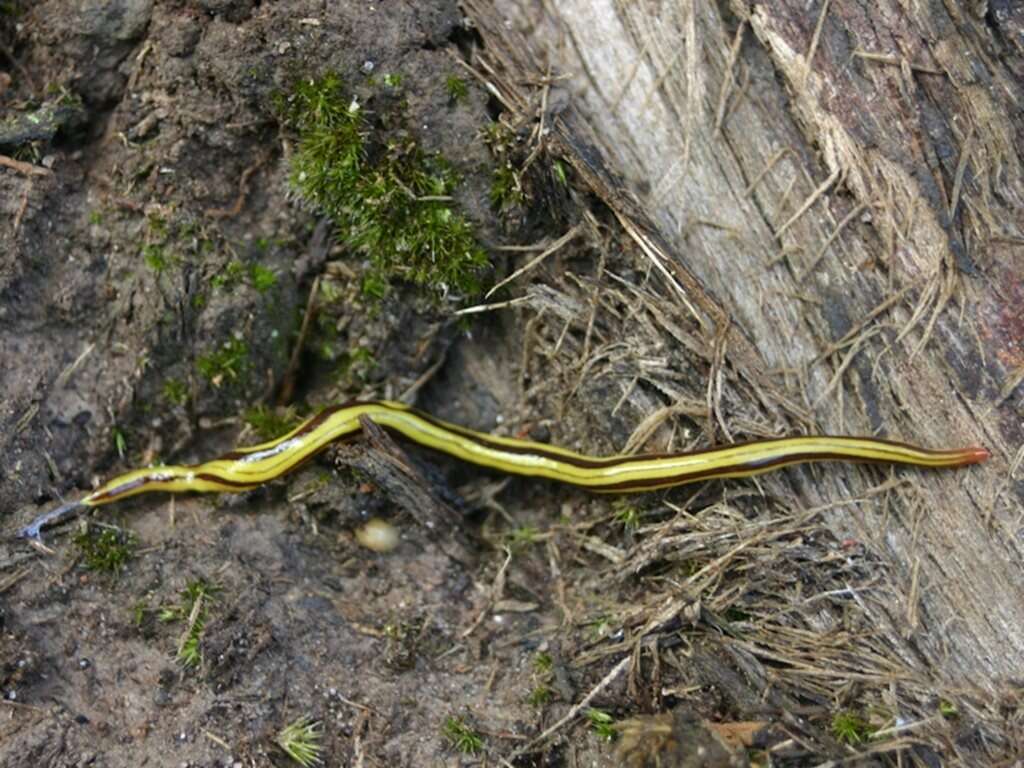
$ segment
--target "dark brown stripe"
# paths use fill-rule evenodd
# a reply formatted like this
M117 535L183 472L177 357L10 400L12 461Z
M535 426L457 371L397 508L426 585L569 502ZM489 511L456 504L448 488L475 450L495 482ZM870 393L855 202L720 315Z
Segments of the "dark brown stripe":
M199 479L220 484L241 490L256 488L264 482L242 482L229 480L213 473L207 472L202 473L198 473L194 476Z
M439 420L421 411L410 409L413 413L436 427L454 432L483 447L518 455L534 455L586 469L597 469L621 466L644 461L677 458L688 456L698 456L727 449L739 448L750 445L769 446L773 443L781 443L794 438L788 437L746 441L704 448L686 452L637 454L626 457L599 458L567 456L555 451L547 450L540 444L522 445L507 445L491 439L487 435ZM881 439L846 436L827 436L831 439L871 440L875 444L887 445L899 449L907 449L933 456L945 456L960 453L954 450L931 450L905 443ZM850 461L856 460L830 453L827 458ZM894 458L881 463L902 463L902 459ZM812 459L804 458L796 461L807 461Z
M663 488L695 482L748 473L758 474L794 464L823 461L839 461L847 463L892 464L907 463L896 460L851 457L845 454L809 452L804 454L796 454L781 458L763 462L747 462L726 468L719 467L697 472L686 472L659 478L650 478L625 481L617 483L584 485L567 480L563 482L602 492L615 492L636 491Z

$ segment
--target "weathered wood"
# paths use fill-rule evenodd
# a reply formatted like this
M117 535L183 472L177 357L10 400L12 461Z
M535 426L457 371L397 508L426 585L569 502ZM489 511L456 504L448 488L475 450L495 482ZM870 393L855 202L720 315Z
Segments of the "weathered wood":
M594 171L594 185L650 248L648 256L674 285L676 300L690 304L706 336L725 334L725 360L741 379L772 392L759 403L768 421L786 429L807 425L833 433L872 433L933 445L986 444L995 454L986 466L963 474L920 474L874 494L868 474L820 475L796 489L807 508L865 496L875 499L868 507L839 506L829 514L835 535L867 541L891 566L898 588L887 632L901 657L914 660L943 683L976 685L997 697L1024 664L1024 543L1021 525L1023 487L1013 474L1024 451L1022 367L1024 221L1020 147L1024 13L1000 1L977 16L953 3L827 2L637 3L569 0L555 4L524 1L500 8L508 23L483 29L515 66L572 76L554 85L572 92L571 107L549 121L555 140L576 141L577 170L588 173L583 135L625 176L628 194Z

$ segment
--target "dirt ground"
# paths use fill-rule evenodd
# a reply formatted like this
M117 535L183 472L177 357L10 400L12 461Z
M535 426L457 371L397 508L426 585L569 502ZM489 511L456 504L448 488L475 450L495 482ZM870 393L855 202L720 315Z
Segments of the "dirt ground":
M0 524L5 534L110 474L157 460L197 461L256 436L240 415L257 404L274 405L285 380L302 412L350 397L414 397L417 406L472 428L541 439L598 454L621 447L646 414L621 392L643 370L640 392L703 391L708 360L681 324L663 309L609 215L577 189L560 192L552 166L537 163L538 204L497 212L490 199L496 159L483 137L504 107L461 64L480 43L454 2L175 0L10 0L0 13L0 233ZM118 576L93 571L74 539L78 524L47 536L48 553L5 536L0 554L0 766L281 766L298 764L278 746L280 731L301 717L318 724L322 762L334 766L798 765L835 759L884 764L890 752L925 765L974 746L1006 755L998 705L930 685L912 660L892 660L872 628L887 613L847 598L884 581L884 569L860 542L830 537L818 511L788 509L775 482L673 492L663 500L615 501L529 481L508 481L411 450L411 463L432 486L425 504L458 509L455 526L431 528L360 460L320 461L273 487L236 497L142 498L99 512L97 520L131 531L137 547ZM378 305L358 291L364 262L325 240L321 217L294 194L288 180L294 141L274 104L296 79L338 72L362 100L398 75L406 118L424 149L443 152L463 178L455 199L502 273L507 249L549 241L578 226L555 271L573 291L533 284L526 312L452 316L465 297L437 299L400 284ZM898 713L934 719L927 734L864 750L862 730L892 728ZM334 297L311 344L293 361L312 285L318 277ZM381 554L359 545L355 534L371 516L390 520L401 534L397 550ZM181 593L196 583L208 584L195 664L182 662L183 643L196 622ZM675 340L665 347L623 348L627 328L642 322ZM610 274L616 290L596 300L592 287ZM452 98L452 76L468 82L465 97ZM844 735L835 718L847 710L855 720ZM601 362L580 368L596 349Z

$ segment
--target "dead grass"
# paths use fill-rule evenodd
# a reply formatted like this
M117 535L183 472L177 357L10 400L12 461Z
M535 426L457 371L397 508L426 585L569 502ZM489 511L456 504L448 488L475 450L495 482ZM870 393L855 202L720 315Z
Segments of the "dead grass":
M842 764L869 757L884 765L931 765L937 760L1006 762L1024 738L1019 691L1008 685L1004 701L962 686L954 687L912 648L921 608L918 589L904 590L869 540L837 540L828 521L838 508L854 508L869 522L887 506L885 481L874 492L807 509L798 488L820 470L802 470L793 476L685 489L639 502L639 527L623 526L607 505L591 504L583 515L541 531L564 620L557 634L568 663L591 682L555 723L509 759L546 748L579 727L582 710L596 702L619 716L668 711L692 711L709 723L758 722L760 734L739 748L754 765ZM676 450L812 427L807 409L790 400L769 376L755 380L730 361L746 350L678 271L655 233L623 189L609 187L610 174L566 113L550 120L553 134L530 145L574 167L580 207L562 240L512 273L511 298L477 310L513 308L523 319L521 397L525 410L555 414L555 441L565 445L577 437L590 450ZM466 4L487 42L486 55L472 62L476 73L520 125L537 118L538 90L525 85L539 76L483 2ZM927 344L937 318L956 293L952 270L936 264L900 333L919 329L918 351ZM830 352L844 356L836 380L863 344L879 331L873 321L921 281L898 291ZM784 230L839 178L837 171L795 208ZM656 764L635 760L636 728L619 755L631 765ZM841 725L846 714L864 725L855 739ZM856 208L836 226L825 248L862 209ZM675 726L659 720L657 744Z

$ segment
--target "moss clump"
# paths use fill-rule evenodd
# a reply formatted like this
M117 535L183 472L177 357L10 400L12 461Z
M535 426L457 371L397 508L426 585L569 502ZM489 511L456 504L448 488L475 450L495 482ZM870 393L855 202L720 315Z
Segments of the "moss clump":
M253 288L260 293L265 293L277 284L277 275L273 270L260 264L252 264L249 268L249 278Z
M482 132L484 141L488 145L497 164L493 171L490 192L490 199L493 207L500 212L522 205L526 200L526 194L522 184L521 172L513 160L517 148L516 135L500 120L488 125Z
M241 284L246 275L246 266L240 261L236 259L232 259L216 274L210 280L210 284L214 289L226 291L230 291L237 285Z
M449 716L445 721L442 728L442 733L444 737L455 750L464 754L476 755L483 751L484 743L479 733L465 722L461 717Z
M322 764L321 753L322 724L308 716L303 716L292 722L280 731L275 740L278 746L293 760L304 768Z
M552 700L553 696L553 692L547 684L543 683L537 683L531 690L527 698L527 702L531 707L538 708L542 708Z
M493 206L496 210L503 211L523 204L525 197L519 177L517 173L510 163L494 168L490 194L490 199Z
M161 622L172 622L183 621L187 625L179 640L177 654L178 661L185 667L198 667L202 661L201 640L209 614L209 608L220 588L202 578L189 582L180 594L182 602L159 609L158 617Z
M841 710L834 715L831 722L831 732L836 739L849 745L857 745L869 739L873 733L873 729L869 723L856 712L849 710Z
M137 544L134 534L127 530L105 526L101 527L87 523L72 541L81 554L85 567L89 570L118 577L124 570L134 553Z
M170 378L164 382L162 394L165 400L174 405L183 405L187 402L189 395L189 390L186 383L178 379Z
M199 357L196 362L197 369L202 376L215 386L220 386L225 380L236 381L239 377L248 367L248 348L244 341L232 338L215 351Z
M361 103L346 93L339 77L329 74L320 79L301 81L281 104L284 122L299 136L292 164L291 183L301 196L333 218L341 241L368 259L370 267L364 278L363 289L369 296L384 296L391 280L401 279L429 288L437 294L476 294L481 288L481 275L488 262L467 220L455 210L451 199L459 177L442 155L424 152L407 130L380 128L372 134ZM388 122L397 122L392 114Z
M446 88L449 98L452 103L459 103L465 100L468 96L468 87L465 80L453 74L448 76L446 80Z

